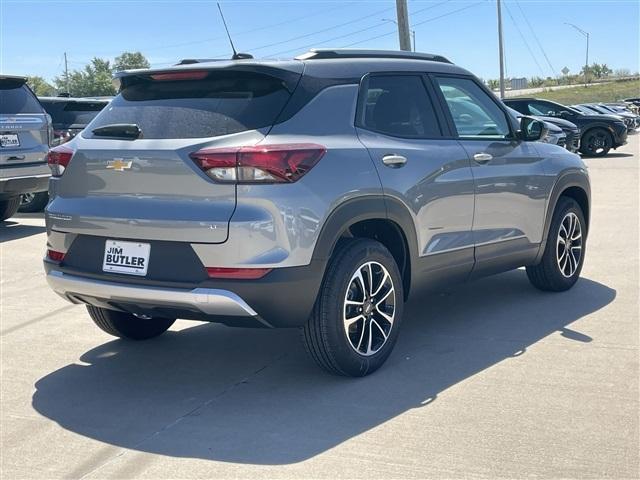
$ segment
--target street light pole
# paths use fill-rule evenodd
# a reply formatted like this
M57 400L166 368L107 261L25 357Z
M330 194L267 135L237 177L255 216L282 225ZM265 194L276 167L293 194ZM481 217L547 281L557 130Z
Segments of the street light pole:
M586 37L586 57L584 70L585 86L586 87L588 83L588 79L589 57L589 40L590 34L576 25L571 23L565 22L565 24L570 26L577 30L581 34Z
M501 4L501 0L497 0L497 10L498 32L499 54L499 64L500 76L499 80L500 96L501 99L504 99L505 95L504 63L503 39L502 26Z

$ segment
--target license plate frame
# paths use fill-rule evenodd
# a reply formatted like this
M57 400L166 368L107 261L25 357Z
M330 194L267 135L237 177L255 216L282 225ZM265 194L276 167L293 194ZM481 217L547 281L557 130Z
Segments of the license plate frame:
M141 276L147 276L150 254L151 244L142 242L136 242L107 239L105 242L103 261L103 272L108 273L114 273Z
M17 133L9 133L5 134L0 134L0 147L5 148L16 148L20 147L19 137Z

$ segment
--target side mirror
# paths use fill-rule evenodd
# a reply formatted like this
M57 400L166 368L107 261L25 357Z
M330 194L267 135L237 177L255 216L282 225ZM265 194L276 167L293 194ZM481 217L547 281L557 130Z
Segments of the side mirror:
M519 133L522 140L527 141L537 141L544 137L547 133L547 129L545 126L544 122L535 119L530 117L523 116L520 120L520 129Z
M570 112L566 110L562 110L560 114L560 117L563 118L572 118L573 116L574 115Z

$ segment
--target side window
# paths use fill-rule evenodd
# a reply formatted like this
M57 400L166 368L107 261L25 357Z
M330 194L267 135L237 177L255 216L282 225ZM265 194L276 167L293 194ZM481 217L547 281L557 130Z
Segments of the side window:
M529 103L529 109L531 114L545 116L560 116L560 109L555 107L554 105L542 102L537 102L533 101Z
M392 136L415 138L425 138L440 137L442 133L430 98L420 76L414 75L404 75L392 76L386 75L369 77L361 94L359 114L357 125L366 129Z
M458 133L459 137L468 139L487 138L498 138L503 139L510 134L509 124L505 114L498 106L493 99L472 80L463 78L445 77L436 77L437 83L445 98Z

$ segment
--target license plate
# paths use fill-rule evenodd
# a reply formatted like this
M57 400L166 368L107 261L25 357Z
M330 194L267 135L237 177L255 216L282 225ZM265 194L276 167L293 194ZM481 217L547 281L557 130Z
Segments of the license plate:
M143 276L147 274L150 251L150 244L144 243L107 240L105 244L105 252L103 262L103 271L111 273L120 273Z
M0 146L3 147L19 147L20 145L19 141L18 136L17 134L3 134L1 135L0 136Z

